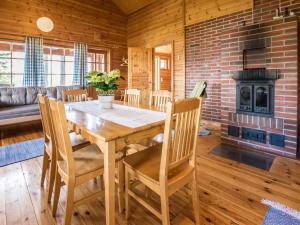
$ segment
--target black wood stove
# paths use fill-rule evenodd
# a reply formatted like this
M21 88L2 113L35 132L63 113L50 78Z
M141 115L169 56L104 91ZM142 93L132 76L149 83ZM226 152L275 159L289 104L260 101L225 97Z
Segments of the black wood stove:
M242 113L259 115L272 117L274 114L274 101L275 80L279 78L278 72L276 69L256 68L247 68L247 53L253 50L257 51L265 48L269 43L269 39L259 39L257 40L251 40L244 43L242 47L243 53L243 70L235 73L233 77L237 82L236 89L236 108L238 113ZM253 58L253 52L252 55Z
M258 114L268 116L274 116L274 98L275 80L278 75L276 70L254 69L246 69L248 70L239 71L237 75L233 77L237 82L236 91L236 95L237 99L236 104L237 112L241 113Z

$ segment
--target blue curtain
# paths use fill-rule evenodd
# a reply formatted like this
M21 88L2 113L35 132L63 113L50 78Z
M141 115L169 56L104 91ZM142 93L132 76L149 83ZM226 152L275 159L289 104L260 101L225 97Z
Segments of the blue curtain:
M86 81L85 77L87 73L87 60L88 48L87 44L81 43L75 43L74 46L74 68L73 85L77 85L86 86Z
M25 40L25 58L24 69L23 86L27 87L28 86L45 86L46 84L46 77L44 73L43 66L44 68L43 59L43 39L38 37L26 37Z

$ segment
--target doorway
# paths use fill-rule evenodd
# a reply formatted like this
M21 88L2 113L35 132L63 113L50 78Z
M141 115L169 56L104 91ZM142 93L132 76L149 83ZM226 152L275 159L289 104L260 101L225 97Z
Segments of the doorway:
M166 45L161 45L154 48L154 69L153 86L153 90L164 90L173 91L173 81L172 77L173 71L172 66L173 68L173 61L172 63L173 57L173 45L171 44L164 44Z

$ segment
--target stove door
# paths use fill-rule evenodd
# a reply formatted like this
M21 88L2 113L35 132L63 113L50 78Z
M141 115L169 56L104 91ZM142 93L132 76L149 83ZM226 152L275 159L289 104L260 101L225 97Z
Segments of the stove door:
M270 114L271 112L270 102L271 100L271 86L269 85L261 85L257 84L255 85L254 86L254 111L255 113Z
M240 112L253 112L253 86L254 85L241 83L237 85L237 111Z

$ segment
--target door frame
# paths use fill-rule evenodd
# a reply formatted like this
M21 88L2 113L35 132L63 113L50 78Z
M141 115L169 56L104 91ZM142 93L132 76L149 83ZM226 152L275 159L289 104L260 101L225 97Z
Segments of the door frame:
M174 88L175 90L174 83L174 68L174 41L169 41L171 42L162 42L156 45L152 48L153 53L152 56L153 60L152 58L153 65L152 72L152 90L155 90L155 71L155 48L166 45L171 45L172 50L171 53L170 72L171 70L171 92L174 93Z

